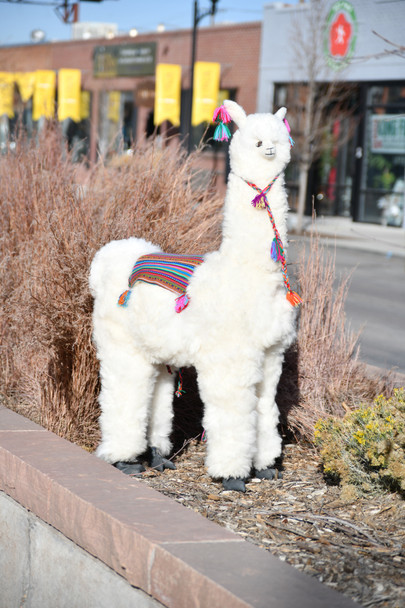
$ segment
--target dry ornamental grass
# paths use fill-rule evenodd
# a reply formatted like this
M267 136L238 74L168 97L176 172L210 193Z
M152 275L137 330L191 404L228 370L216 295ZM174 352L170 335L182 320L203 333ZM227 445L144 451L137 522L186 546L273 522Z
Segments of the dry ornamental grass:
M38 145L19 140L16 153L0 157L0 254L1 264L0 311L0 394L7 405L54 432L92 451L98 442L98 367L91 339L92 300L88 287L88 271L95 252L110 240L137 236L152 240L169 252L202 254L219 246L222 202L213 188L203 186L197 170L199 151L188 157L175 142L161 149L152 140L136 147L132 156L121 157L106 167L102 162L89 169L72 163L52 125L40 138ZM227 496L206 476L203 463L203 447L198 442L178 457L179 472L148 473L144 481L307 571L368 605L398 608L399 567L403 566L402 538L398 521L404 515L400 499L383 497L377 506L363 499L359 513L368 517L363 523L356 519L358 513L339 501L339 489L325 486L314 455L314 466L307 464L306 441L312 442L316 419L330 415L341 416L359 402L370 403L377 394L391 395L391 384L385 377L371 380L356 359L355 348L357 337L346 328L344 309L347 281L335 289L334 261L320 250L319 240L315 237L295 268L295 284L304 301L300 314L297 341L287 353L278 393L284 436L297 442L286 447L284 480L249 485L246 496ZM201 410L194 370L185 371L185 396L175 400L174 442L177 450L184 441L201 433ZM392 540L382 530L388 521L393 533Z

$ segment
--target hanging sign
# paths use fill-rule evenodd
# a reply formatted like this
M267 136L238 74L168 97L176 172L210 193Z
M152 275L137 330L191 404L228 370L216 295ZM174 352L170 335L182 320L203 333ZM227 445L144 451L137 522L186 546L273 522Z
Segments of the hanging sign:
M357 18L352 4L346 0L337 0L332 6L327 17L326 23L324 45L324 50L327 62L329 66L336 70L341 69L347 65L354 52L357 34Z
M108 93L108 101L107 118L114 123L118 123L120 118L120 106L121 96L119 91L112 91Z
M0 72L0 116L6 115L9 119L14 117L13 101L14 103L14 76L12 73L4 72Z
M72 119L75 122L80 122L80 103L81 81L81 71L77 69L60 69L58 76L58 118L60 122L68 118Z
M55 99L55 93L56 75L54 71L46 70L37 70L33 100L33 120L38 121L41 117L48 118L52 118L54 115Z
M35 72L27 72L25 73L15 73L16 80L18 87L20 93L21 99L24 103L28 101L33 95L35 87L35 82L36 76Z
M154 124L159 125L168 120L175 126L180 126L180 111L181 89L181 66L169 64L158 64L156 71L156 87L154 111Z
M371 115L371 152L375 153L392 154L405 154L405 115Z
M211 62L196 62L194 70L194 83L193 92L192 115L192 125L195 126L205 122L211 123L213 114L217 104L220 80L220 64Z
M89 118L90 116L90 91L81 91L80 98L80 120L84 120Z
M107 78L116 77L128 77L152 75L155 73L156 42L151 42L147 43L96 46L94 50L93 59L93 72L95 77Z

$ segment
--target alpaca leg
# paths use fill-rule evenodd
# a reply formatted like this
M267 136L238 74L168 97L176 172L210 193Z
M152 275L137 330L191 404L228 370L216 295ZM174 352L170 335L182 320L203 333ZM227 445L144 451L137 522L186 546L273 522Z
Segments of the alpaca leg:
M217 363L206 369L198 369L198 382L201 396L205 406L203 425L206 431L207 439L207 453L206 464L209 474L215 478L223 478L226 489L244 490L243 480L247 478L250 472L255 451L256 421L256 408L257 400L254 390L254 385L249 383L246 369L240 369L231 363L231 357L224 357L222 366Z
M257 425L257 449L254 460L255 472L256 476L260 478L272 479L275 475L275 470L273 466L276 459L281 454L282 444L282 440L278 431L279 411L275 399L278 384L282 369L282 365L284 357L284 350L279 348L277 348L267 350L264 360L263 379L258 387L258 397L257 412L258 416Z
M149 420L148 437L148 442L151 447L151 455L150 466L162 472L165 468L176 469L175 464L163 457L169 454L172 446L170 439L173 415L173 408L172 404L173 400L175 376L169 373L165 365L159 368L159 373L156 381L155 388Z
M99 457L113 464L120 463L116 466L127 473L138 472L137 470L128 470L127 463L134 463L139 455L145 452L147 445L147 417L156 375L156 368L146 361L142 355L133 349L129 343L120 342L119 346L104 341L102 352L99 347L101 387L99 401L101 408L100 422L102 439L96 453Z

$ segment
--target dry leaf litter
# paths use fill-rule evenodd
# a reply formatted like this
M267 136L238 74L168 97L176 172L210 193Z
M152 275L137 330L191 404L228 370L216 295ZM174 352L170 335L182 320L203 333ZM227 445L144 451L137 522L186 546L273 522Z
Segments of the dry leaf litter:
M176 470L166 470L162 473L149 469L141 478L144 483L218 524L225 527L289 564L358 602L363 608L402 608L405 604L405 504L399 495L389 493L349 499L342 499L339 487L326 484L321 471L319 458L316 451L309 445L289 444L284 447L282 478L271 481L253 479L248 483L246 494L222 490L222 484L211 479L204 466L205 444L194 437L175 458Z

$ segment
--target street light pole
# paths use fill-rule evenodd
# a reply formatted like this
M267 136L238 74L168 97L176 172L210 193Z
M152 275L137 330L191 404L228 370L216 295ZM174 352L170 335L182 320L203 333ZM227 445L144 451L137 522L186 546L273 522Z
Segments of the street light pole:
M192 149L192 113L193 99L194 77L194 66L196 57L196 53L197 31L199 22L205 17L209 15L214 16L217 9L216 5L219 0L211 0L211 8L201 13L199 11L198 0L194 0L193 21L192 44L191 66L190 77L190 95L187 120L188 136L188 152L191 153Z

